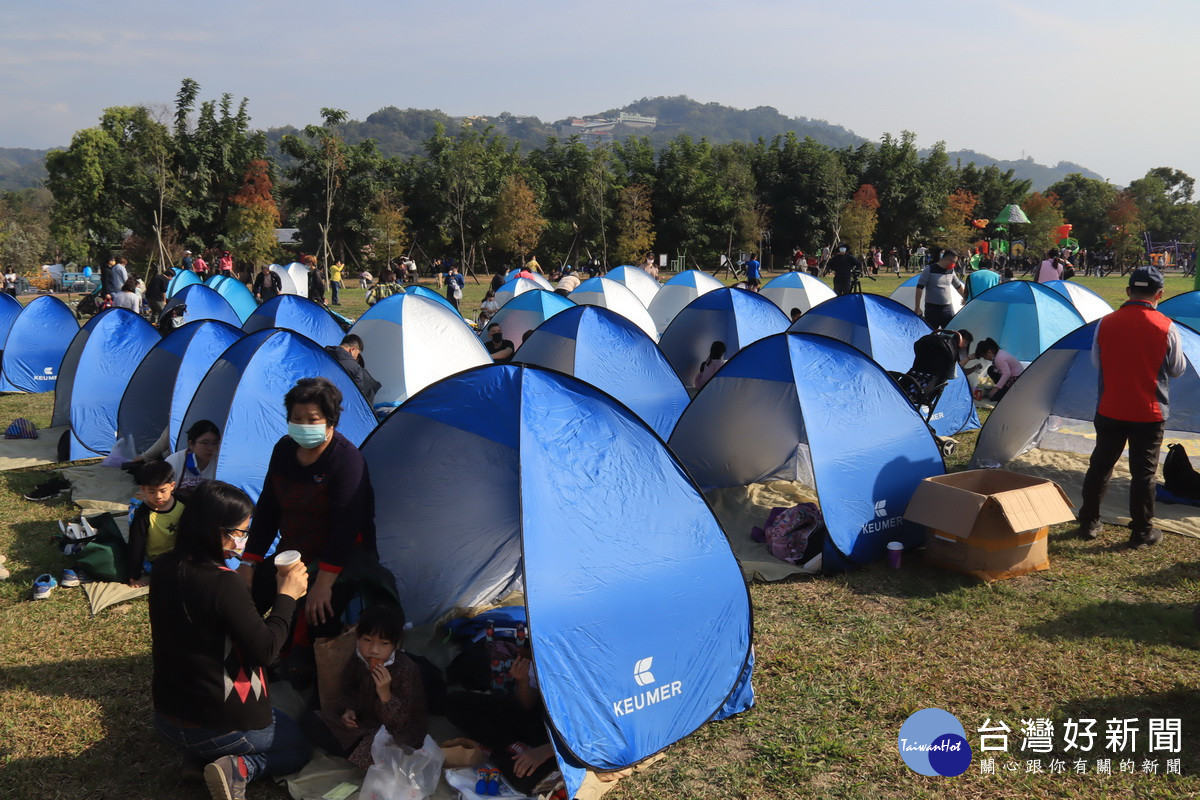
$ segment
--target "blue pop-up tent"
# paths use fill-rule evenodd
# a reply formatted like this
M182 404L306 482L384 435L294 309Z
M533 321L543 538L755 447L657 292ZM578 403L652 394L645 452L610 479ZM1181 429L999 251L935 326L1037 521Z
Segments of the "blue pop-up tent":
M657 345L632 322L610 310L594 306L574 306L546 320L519 348L513 361L545 367L572 375L602 390L625 405L662 437L668 436L688 402L688 394ZM513 300L518 302L532 292Z
M372 306L349 331L363 340L363 358L368 371L381 385L374 398L375 408L383 412L399 405L422 388L455 372L491 363L491 357L470 328L456 312L434 301L415 294L404 293L388 297Z
M539 289L522 293L516 296L503 306L491 319L489 323L500 324L503 337L520 347L527 332L535 329L547 320L557 314L576 305L573 300L554 292ZM486 325L479 333L481 337L487 337Z
M495 301L501 309L515 297L523 293L548 288L534 280L514 277L506 281L495 293Z
M850 344L878 363L886 370L904 373L911 367L914 357L913 345L917 339L930 333L929 325L910 309L891 299L871 294L851 294L828 300L813 308L789 328L790 332L822 334ZM972 398L970 384L961 369L956 369L956 377L945 389L930 419L931 426L940 436L952 436L960 431L978 429L980 424Z
M673 276L657 292L647 308L658 333L664 332L677 313L702 294L725 287L723 283L707 273L697 270L688 270Z
M118 410L125 388L143 358L160 339L158 332L140 316L124 308L111 308L93 317L77 333L64 355L56 387L52 426L71 425L70 460L83 459L109 454L116 442Z
M451 610L493 603L514 592L523 592L551 740L570 795L575 796L587 769L614 770L642 761L715 718L750 707L751 607L739 567L712 511L675 457L643 422L612 398L570 376L526 366L485 366L449 377L410 399L378 427L362 448L375 484L390 487L376 495L377 542L381 561L396 577L403 605L417 624L431 622ZM463 491L463 475L471 475L471 491Z
M609 309L631 320L651 338L657 340L658 332L648 311L634 292L621 283L604 277L595 277L584 281L569 295L569 299L581 305L593 305Z
M1158 304L1158 310L1162 313L1176 321L1184 324L1200 332L1200 291L1189 291L1164 300Z
M1093 290L1081 284L1067 280L1054 280L1039 284L1057 292L1068 299L1087 323L1113 312L1113 308L1106 300Z
M818 278L801 271L786 272L768 282L760 288L760 294L774 303L786 314L790 315L792 308L799 308L802 314L823 302L836 296L835 292L826 284Z
M711 345L717 340L726 344L725 358L730 359L743 347L762 338L787 330L789 319L772 301L744 289L721 288L699 296L677 314L662 335L659 345L684 386L692 387L699 366L710 354Z
M1029 362L1035 359L1052 344L1071 331L1084 324L1084 320L1070 300L1054 290L1030 281L1012 281L991 287L967 303L947 324L947 329L971 331L976 343L985 338L992 338L1005 350L1021 361Z
M606 273L604 277L618 282L630 289L647 309L662 286L648 273L639 267L627 265L623 265Z
M136 450L141 453L156 441L164 429L170 432L172 446L177 445L175 437L181 426L183 416L199 384L217 358L230 346L244 335L240 328L215 320L204 320L179 327L155 344L142 360L127 384L118 409L118 433L120 438L131 438Z
M267 329L244 337L226 349L214 363L197 388L175 435L177 440L196 420L209 419L222 431L222 442L217 462L216 477L241 488L257 500L272 450L278 440L288 433L283 397L302 377L324 377L332 381L343 393L342 412L337 430L358 446L375 425L375 417L362 394L332 356L308 338L287 330Z
M881 366L851 346L825 336L784 332L746 346L714 375L686 409L670 438L670 447L704 490L779 480L795 480L816 490L828 533L823 562L826 570L849 563L865 563L883 556L888 541L897 540L911 546L923 540L923 529L902 519L909 499L923 478L944 473L944 465L933 435Z
M67 305L54 296L42 296L36 298L25 307L12 322L4 336L0 380L0 391L38 393L55 391L60 364L71 342L79 330L77 318Z
M270 328L283 328L295 331L324 346L339 344L344 335L342 328L322 306L300 295L282 294L264 303L255 310L241 327L247 334Z
M243 324L258 307L257 301L246 285L236 278L220 274L212 276L205 281L205 285L211 288L227 301Z
M25 308L10 294L4 292L0 294L0 342L3 342L17 318Z
M215 290L203 284L195 283L184 287L173 295L166 303L162 313L166 315L177 306L184 306L183 324L205 320L217 320L236 327L242 325L242 320L228 301Z
M194 272L190 270L177 270L168 282L167 293L167 298L171 297L188 286L202 284L202 279Z

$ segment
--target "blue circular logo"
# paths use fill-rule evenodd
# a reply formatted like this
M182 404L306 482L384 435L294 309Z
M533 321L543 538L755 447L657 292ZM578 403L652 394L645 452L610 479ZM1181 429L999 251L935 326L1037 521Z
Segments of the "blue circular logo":
M941 709L924 709L911 714L901 728L898 738L899 751L906 765L915 772L929 776L941 775L949 777L963 774L970 766L972 753L965 730L955 716Z

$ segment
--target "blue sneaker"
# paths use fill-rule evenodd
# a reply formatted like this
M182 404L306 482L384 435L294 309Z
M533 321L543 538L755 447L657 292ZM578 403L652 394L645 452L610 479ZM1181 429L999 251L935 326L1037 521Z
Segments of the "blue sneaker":
M49 599L52 590L57 587L57 582L50 574L42 574L36 578L33 584L33 600Z
M59 583L60 586L66 588L77 587L82 583L77 573L71 569L64 569L61 577Z

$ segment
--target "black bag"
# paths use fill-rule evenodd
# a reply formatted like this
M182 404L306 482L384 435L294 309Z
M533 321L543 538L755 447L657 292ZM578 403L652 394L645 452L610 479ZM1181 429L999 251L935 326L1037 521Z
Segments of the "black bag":
M1200 501L1200 474L1194 469L1182 444L1176 443L1168 445L1168 453L1164 461L1163 468L1164 487L1172 494L1190 500Z

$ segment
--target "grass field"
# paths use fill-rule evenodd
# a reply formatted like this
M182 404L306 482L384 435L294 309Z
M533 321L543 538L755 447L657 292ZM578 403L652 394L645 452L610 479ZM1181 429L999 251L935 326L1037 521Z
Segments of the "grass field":
M989 585L926 567L911 553L899 571L878 565L833 577L754 585L757 706L739 717L706 726L668 751L668 758L620 784L611 796L622 800L672 798L1029 798L1192 797L1200 795L1200 658L1190 610L1200 597L1200 542L1169 534L1158 547L1129 552L1123 531L1109 528L1096 543L1075 539L1068 524L1051 530L1051 570ZM202 798L203 786L178 782L175 759L150 728L149 639L146 603L138 600L89 620L81 589L59 589L48 601L29 601L30 582L41 572L59 573L67 563L48 541L56 520L73 514L69 502L30 503L20 497L53 470L46 468L0 473L0 553L8 554L12 578L0 584L0 798ZM897 753L897 734L907 715L925 707L940 707L959 717L974 748L985 719L1010 726L1008 755L994 753L997 774L981 774L979 752L967 773L957 778L925 778L906 769ZM45 428L53 406L50 396L0 395L0 423L24 415ZM1096 718L1099 736L1091 753L1066 752L1061 724L1069 718ZM1022 721L1043 718L1056 724L1054 753L1021 752ZM1104 752L1108 719L1138 719L1137 754ZM1147 750L1150 719L1181 719L1181 753ZM1124 295L1122 278L1082 279L1115 305ZM346 290L343 312L356 317L364 308L361 290ZM251 798L285 798L283 790L261 782L250 787ZM471 314L484 292L468 280L463 309ZM968 461L975 437L967 434L951 467L957 469ZM866 288L890 292L899 281L886 275ZM1167 295L1192 288L1187 280L1171 277ZM1097 758L1111 757L1111 775L1097 774ZM1179 775L1166 775L1169 759L1179 759ZM1087 759L1087 774L1075 774L1077 758Z

